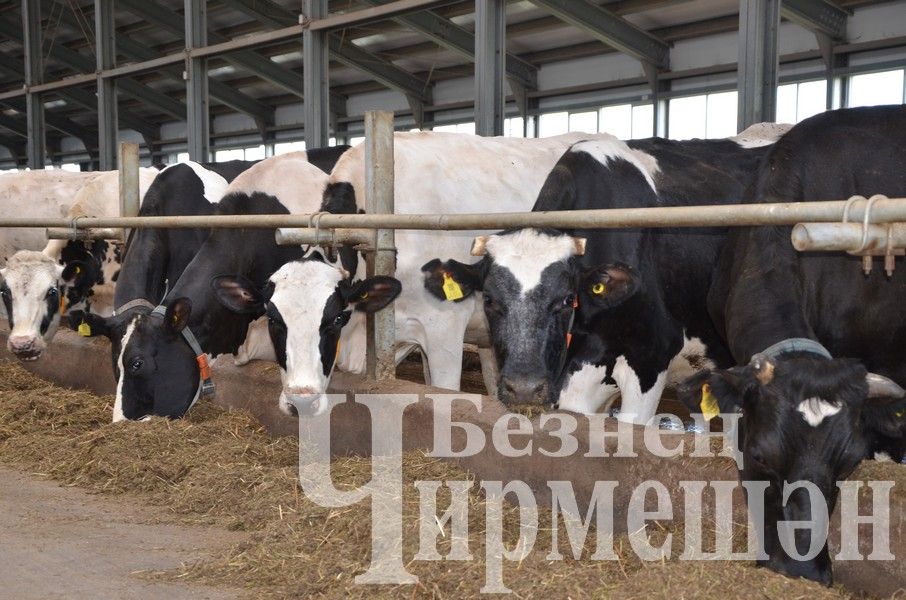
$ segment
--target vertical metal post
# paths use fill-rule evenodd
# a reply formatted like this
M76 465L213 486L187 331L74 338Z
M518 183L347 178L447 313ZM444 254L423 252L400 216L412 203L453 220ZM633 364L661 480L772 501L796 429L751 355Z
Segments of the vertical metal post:
M207 162L210 158L210 143L208 91L207 58L191 58L187 56L185 69L187 118L187 140L190 159L199 162ZM185 44L187 49L202 47L207 45L206 9L206 0L184 0L185 16Z
M394 114L390 111L370 111L365 113L365 203L367 213L394 213L394 143L393 136ZM367 318L367 344L366 361L368 377L377 380L395 379L395 312L392 304ZM394 276L396 258L394 229L377 229L374 257L368 263L368 275Z
M475 112L476 134L486 136L498 136L503 135L505 115L504 111L505 99L506 0L476 0L475 57Z
M41 0L22 0L22 22L24 35L25 83L26 87L42 83L44 67L43 62L43 41L41 25ZM29 90L26 95L27 145L27 164L30 169L43 169L45 165L45 126L43 100L41 93L34 93Z
M303 84L304 106L303 112L305 141L308 148L319 148L328 146L330 113L329 93L328 40L326 31L311 31L306 28L303 33ZM328 16L328 0L304 0L304 13L306 20L320 19Z
M127 217L138 216L141 203L139 169L139 145L135 143L124 142L119 145L118 161L120 216ZM128 230L124 230L123 241L128 237Z
M116 158L118 134L117 92L115 79L98 76L97 83L98 113L98 141L100 170L111 170L116 168ZM116 67L114 7L114 0L95 0L96 67L99 71Z
M778 32L780 20L780 0L740 0L739 24L738 75L738 129L742 130L753 124L761 122L774 121L776 112L776 90L778 82Z

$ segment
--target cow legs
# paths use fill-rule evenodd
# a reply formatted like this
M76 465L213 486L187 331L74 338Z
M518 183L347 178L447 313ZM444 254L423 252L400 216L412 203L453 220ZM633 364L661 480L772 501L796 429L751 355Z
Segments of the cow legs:
M667 377L666 370L660 373L651 388L642 392L639 377L623 356L619 356L614 366L612 376L620 389L621 397L621 409L617 418L621 421L644 425L655 415L662 394L666 385Z
M477 351L481 365L483 380L487 391L487 395L493 398L497 398L499 375L499 370L495 354L493 348L481 347L477 347Z

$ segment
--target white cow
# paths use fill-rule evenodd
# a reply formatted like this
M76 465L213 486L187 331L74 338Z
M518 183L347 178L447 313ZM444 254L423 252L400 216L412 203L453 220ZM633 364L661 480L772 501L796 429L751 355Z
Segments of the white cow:
M99 176L100 172L88 172L50 171L40 170L0 174L0 214L7 216L25 216L37 218L57 218L66 217L70 208L74 204L79 190L86 184ZM0 266L4 265L14 253L20 250L41 250L47 242L44 228L2 228L0 232Z
M76 242L65 240L49 240L42 251L21 250L10 257L5 268L0 269L0 291L11 326L11 330L7 344L9 350L23 360L33 360L39 357L57 330L62 314L71 309L93 310L104 317L112 314L115 278L120 262L120 243L100 240L92 242ZM93 177L80 188L65 215L67 219L91 216L119 216L119 175L117 171L106 171ZM154 168L142 168L139 179L140 194L144 194L158 173Z

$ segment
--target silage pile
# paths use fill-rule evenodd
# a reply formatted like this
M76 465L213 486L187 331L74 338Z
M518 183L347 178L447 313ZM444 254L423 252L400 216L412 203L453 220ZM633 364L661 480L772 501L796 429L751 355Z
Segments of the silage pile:
M98 492L136 494L149 503L166 508L178 521L250 531L250 540L230 550L227 555L156 576L242 587L253 597L324 597L337 598L416 597L459 598L476 596L484 581L485 500L476 481L470 496L469 526L471 561L411 561L406 567L420 578L418 586L372 587L353 585L353 578L365 570L370 555L370 501L344 508L326 509L309 502L297 485L297 444L293 438L271 439L247 413L226 411L207 405L197 408L188 419L174 422L158 419L145 423L109 424L111 398L61 389L31 375L16 364L0 364L0 462ZM735 598L768 597L829 599L849 597L841 588L828 589L803 581L795 581L742 563L641 563L623 535L614 541L617 561L572 560L549 561L551 512L542 509L535 551L520 564L506 564L503 581L522 598ZM413 451L404 457L404 551L408 561L418 547L418 499L412 480L466 480L469 475L452 465ZM361 485L369 478L370 460L353 457L334 460L333 477L338 487ZM518 510L504 506L504 528L512 546L517 529ZM443 556L450 548L449 535L440 538L438 549ZM560 552L572 557L562 526ZM663 527L654 531L652 543L672 529ZM450 498L441 491L438 504L442 512ZM594 532L587 541L585 557L593 552ZM674 556L682 550L681 542L674 541Z

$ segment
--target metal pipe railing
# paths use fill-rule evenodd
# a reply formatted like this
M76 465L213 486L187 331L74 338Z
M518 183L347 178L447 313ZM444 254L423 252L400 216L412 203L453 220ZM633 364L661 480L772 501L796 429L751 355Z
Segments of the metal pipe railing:
M586 229L652 227L711 227L777 225L794 225L801 222L842 221L846 201L838 201L729 205L714 205L534 212L447 214L342 214L324 213L285 215L216 215L194 216L96 217L80 217L75 223L65 218L45 218L13 217L0 218L0 227L103 228L308 228L315 224L322 230L338 228L434 230L484 230L523 227L546 227L564 229ZM871 221L875 223L906 221L906 197L878 200L871 209ZM849 218L854 221L863 219L865 203L861 201L851 208Z

